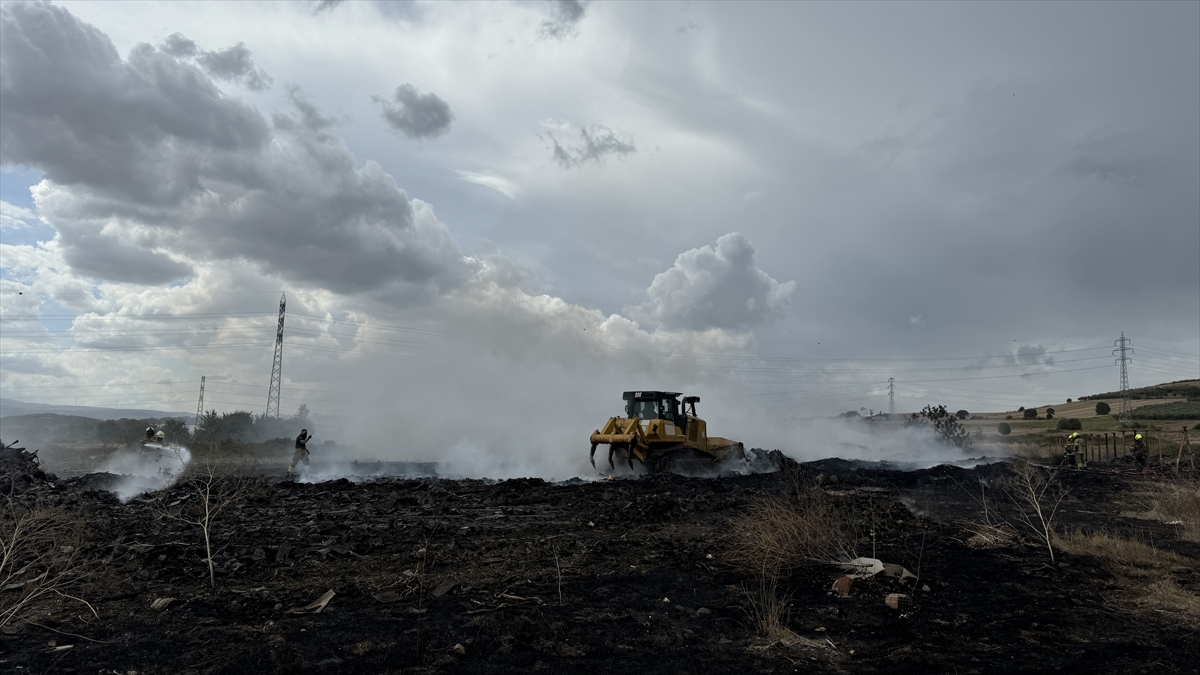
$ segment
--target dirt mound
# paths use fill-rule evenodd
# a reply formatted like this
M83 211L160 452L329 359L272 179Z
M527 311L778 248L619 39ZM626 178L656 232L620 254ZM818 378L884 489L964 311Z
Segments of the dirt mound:
M11 496L21 495L56 481L57 477L42 470L40 461L37 456L37 451L29 452L24 447L17 447L18 441L5 446L0 441L0 494Z

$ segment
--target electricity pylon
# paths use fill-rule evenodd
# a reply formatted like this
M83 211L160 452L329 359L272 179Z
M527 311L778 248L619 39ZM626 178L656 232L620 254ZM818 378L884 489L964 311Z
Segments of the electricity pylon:
M281 296L272 371L265 416L279 418L282 357L286 302L286 293Z

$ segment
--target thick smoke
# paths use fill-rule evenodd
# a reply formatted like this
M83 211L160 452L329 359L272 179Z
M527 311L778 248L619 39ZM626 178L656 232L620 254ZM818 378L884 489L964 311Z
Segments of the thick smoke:
M181 477L191 460L191 454L186 448L172 444L149 444L141 448L122 449L114 453L99 467L99 472L117 475L118 479L109 489L114 492L121 501L125 502L138 495L163 489L171 486Z

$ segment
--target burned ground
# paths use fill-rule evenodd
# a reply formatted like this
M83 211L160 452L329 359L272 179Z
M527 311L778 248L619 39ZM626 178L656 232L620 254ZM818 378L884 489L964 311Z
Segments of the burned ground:
M89 526L86 550L99 564L70 590L96 611L64 596L47 601L0 633L0 666L6 672L152 673L429 672L497 673L514 671L676 673L686 665L715 672L936 673L1084 672L1091 673L1198 672L1197 617L1145 608L1119 596L1109 570L1092 558L1060 553L1055 565L1032 537L980 545L970 527L983 521L983 502L1004 512L996 485L1007 470L999 465L897 472L830 460L782 473L708 479L665 475L622 480L552 484L534 479L497 482L435 479L303 484L261 478L250 481L238 503L213 522L217 587L211 589L199 529L161 517L167 505L190 498L183 486L121 504L104 488L104 475L57 481L49 475L29 479L17 499L86 514ZM822 564L802 565L778 580L778 594L791 604L785 625L804 640L780 641L760 636L746 611L761 584L754 571L738 561L736 518L750 503L789 491L798 479L815 481L858 527L857 554L903 565L921 578L910 589L879 577L854 581L847 598L829 592L838 570ZM1165 573L1190 593L1200 592L1197 545L1180 540L1174 527L1130 515L1146 508L1137 492L1144 479L1100 468L1061 474L1070 492L1061 515L1061 529L1107 530L1187 557ZM331 589L335 594L320 613L296 612ZM883 599L895 591L911 596L911 606L891 610Z

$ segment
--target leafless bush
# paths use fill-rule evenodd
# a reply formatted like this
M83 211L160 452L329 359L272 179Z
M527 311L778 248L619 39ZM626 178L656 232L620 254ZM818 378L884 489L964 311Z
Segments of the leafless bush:
M35 606L52 597L66 598L91 607L87 602L69 594L90 569L90 563L82 558L86 524L81 515L65 508L23 503L15 498L6 498L0 509L0 628L23 617Z
M194 464L187 469L172 491L161 492L154 508L158 517L183 523L197 527L202 534L210 579L210 585L215 588L215 567L213 558L212 527L215 520L224 512L242 500L251 483L251 467L243 463L231 463L219 464L210 461L200 464ZM184 497L168 501L171 494L181 489L186 493Z
M757 571L762 578L769 579L804 563L825 563L841 559L852 559L857 539L850 520L818 484L797 480L789 492L779 496L764 498L752 503L733 523L738 543L735 556L744 565Z
M1002 483L1003 490L1017 508L1017 520L1035 533L1037 537L1046 544L1052 564L1055 560L1053 544L1054 532L1054 520L1060 506L1068 493L1058 480L1058 467L1044 467L1025 462L1018 462L1012 465L1012 472Z

